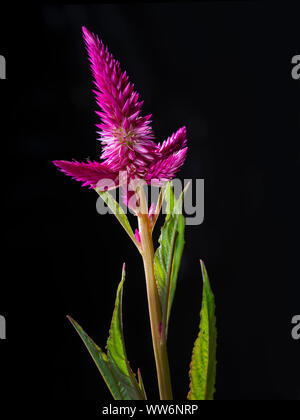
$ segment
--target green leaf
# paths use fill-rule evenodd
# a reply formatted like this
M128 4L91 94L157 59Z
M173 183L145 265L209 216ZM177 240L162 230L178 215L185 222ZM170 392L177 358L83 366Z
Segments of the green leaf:
M130 398L122 398L132 400L143 399L141 393L139 386L129 364L124 343L122 313L122 305L123 285L125 278L125 268L124 266L123 271L122 279L118 287L117 295L115 303L115 307L112 319L109 337L107 343L107 352L108 360L112 370L118 378L119 382L123 385L126 392Z
M176 288L178 274L184 245L184 235L185 221L182 212L182 196L177 200L175 199L173 189L170 181L166 187L165 198L167 202L167 213L164 225L161 230L161 234L159 240L160 245L155 254L154 267L162 311L162 327L166 337L167 335L168 327L171 310L172 305Z
M70 321L76 330L86 346L96 365L103 377L115 400L122 399L121 394L116 378L112 375L111 371L106 354L101 350L85 332L79 324L75 320L68 316L69 321Z
M134 374L130 368L126 353L124 342L122 320L122 303L123 285L125 278L125 270L123 267L122 279L118 287L114 310L111 325L109 336L107 343L107 355L103 352L83 330L79 324L70 317L68 317L83 341L115 400L145 400L145 394L138 383Z
M171 182L168 182L166 186L165 197L167 204L167 210L166 208L167 213L167 217L169 217L171 214L174 207L174 203L175 197L174 199L174 194Z
M138 376L139 386L143 396L144 401L145 400L147 400L146 394L142 378L141 373L139 368L138 371Z
M188 400L213 400L215 389L216 367L216 357L217 337L214 296L211 289L206 269L204 263L201 261L202 274L203 278L203 296L201 313L200 330L199 334L195 342L192 357L190 368L190 390L188 396Z
M130 224L127 217L122 208L112 196L112 195L105 191L101 191L99 188L95 188L96 191L103 200L111 210L127 233L139 250L140 252L140 247L136 239Z

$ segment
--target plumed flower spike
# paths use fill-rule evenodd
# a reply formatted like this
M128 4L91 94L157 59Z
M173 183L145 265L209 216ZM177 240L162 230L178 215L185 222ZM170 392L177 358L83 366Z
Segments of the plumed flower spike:
M182 127L175 133L165 141L164 141L162 145L158 144L159 151L161 155L167 157L172 153L176 152L185 148L187 143L186 134L186 127Z
M186 143L186 130L184 126L161 144L155 144L154 137L150 124L151 115L144 116L140 115L143 103L139 99L139 95L134 90L134 86L130 83L126 72L122 72L119 64L108 51L100 39L83 27L83 34L88 53L95 84L96 101L101 110L96 112L102 120L98 125L102 149L101 162L54 161L54 163L61 171L86 185L95 186L103 179L110 179L118 185L122 182L119 178L119 171L126 171L128 182L132 179L137 178L143 179L148 183L154 180L157 184L161 184L166 181L172 179L184 162L187 150Z
M96 186L100 179L105 179L110 180L118 184L117 175L105 165L95 161L93 162L89 161L80 163L76 161L57 161L52 161L61 171L67 175L71 176L75 180L84 182L82 186Z
M144 117L140 117L140 113L143 103L138 101L139 95L134 91L134 87L129 81L125 71L123 74L119 64L108 51L99 39L85 28L83 28L84 37L88 52L96 88L95 92L97 103L103 112L96 112L102 118L102 123L98 125L103 146L103 151L101 158L106 160L112 170L121 171L125 166L130 165L132 171L137 172L145 167L149 162L153 162L154 158L153 152L156 148L156 144L152 141L153 135L150 125L150 115ZM144 172L139 175L143 176Z

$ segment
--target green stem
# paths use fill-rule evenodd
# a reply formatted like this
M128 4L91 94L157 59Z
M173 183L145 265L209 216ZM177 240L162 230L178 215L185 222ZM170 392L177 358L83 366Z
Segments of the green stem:
M166 338L162 330L162 320L161 307L154 272L154 251L151 230L148 215L148 208L143 187L141 187L139 192L140 202L140 207L141 211L138 215L139 230L141 239L142 252L146 281L148 302L153 346L155 358L158 384L161 400L171 400L173 399L169 365L166 342Z

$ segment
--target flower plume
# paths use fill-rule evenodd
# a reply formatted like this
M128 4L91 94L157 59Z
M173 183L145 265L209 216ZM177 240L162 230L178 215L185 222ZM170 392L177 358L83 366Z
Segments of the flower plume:
M151 115L140 116L143 102L139 100L139 96L130 82L126 73L121 70L120 65L108 51L101 40L87 29L83 27L83 35L88 54L95 85L96 102L100 109L97 113L101 120L97 125L102 145L101 162L54 161L54 163L61 171L77 180L82 181L84 186L95 187L101 180L106 179L113 181L117 186L123 182L119 179L119 171L126 171L129 180L137 178L144 179L149 185L153 180L160 185L166 181L172 179L184 162L187 150L186 130L184 126L161 144L156 144L150 122Z

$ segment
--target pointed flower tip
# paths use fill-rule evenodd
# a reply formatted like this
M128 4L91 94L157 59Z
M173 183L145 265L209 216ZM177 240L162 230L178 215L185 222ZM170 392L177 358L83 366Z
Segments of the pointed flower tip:
M66 161L60 160L53 160L52 162L58 169L62 170L62 167L63 169L65 162L66 164Z
M90 45L95 43L97 38L96 37L95 35L84 26L82 26L83 37L87 45Z
M53 160L52 163L56 166L60 168L60 167L66 163L68 163L68 161L62 160Z
M92 34L91 33L85 26L82 26L82 31L85 38L87 38L91 37Z
M122 272L125 273L126 265L126 264L124 261L122 268Z
M149 216L154 214L156 209L156 206L154 202L153 201L149 209Z
M153 222L155 218L156 214L156 206L154 202L153 202L150 207L148 212L148 216L150 220L150 222Z
M139 230L137 229L135 229L135 237L138 243L141 244L141 240Z

